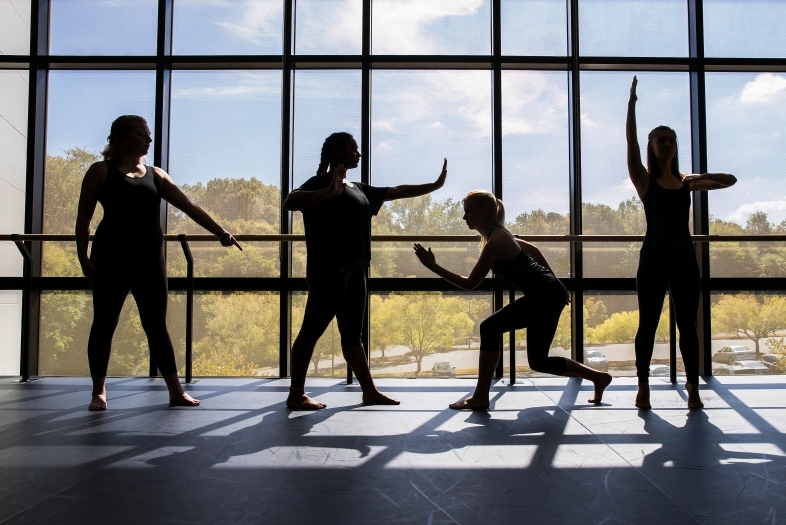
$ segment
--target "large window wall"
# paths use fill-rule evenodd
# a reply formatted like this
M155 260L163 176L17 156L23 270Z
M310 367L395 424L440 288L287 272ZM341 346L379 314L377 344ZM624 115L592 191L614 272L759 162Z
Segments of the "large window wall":
M187 0L10 2L0 5L0 163L1 231L72 234L81 176L100 157L112 120L123 113L145 116L155 137L148 161L168 170L178 186L235 234L302 234L302 214L282 211L282 197L315 174L325 136L343 130L356 136L364 159L348 179L384 186L433 181L448 158L446 186L429 196L386 204L372 222L374 235L467 235L460 199L471 189L488 189L504 200L509 230L522 235L643 234L646 228L642 206L626 173L625 112L632 75L639 76L638 129L642 158L646 158L646 135L655 125L668 124L678 135L681 172L733 172L740 181L733 189L695 196L690 225L696 234L786 234L786 185L779 173L786 148L786 14L779 0L427 0L271 0L216 2ZM194 371L196 375L288 376L288 350L301 322L305 288L305 243L245 242L243 253L208 243L190 243L195 262ZM476 374L479 321L512 298L506 284L490 275L475 293L460 293L425 270L412 255L411 242L375 242L372 247L366 340L372 368L377 375L426 377ZM599 351L614 374L630 375L636 314L635 279L640 243L537 242L573 295L572 308L564 312L551 352L600 364ZM705 287L698 319L704 372L711 373L719 343L782 353L786 316L779 308L786 267L786 242L731 242L697 246ZM85 340L93 309L71 242L46 242L33 249L34 300L29 303L33 374L68 375L86 374ZM13 243L2 242L0 262L0 375L19 369L22 259ZM118 330L113 375L147 375L147 350L131 297ZM168 243L167 264L171 279L170 328L181 359L184 352L186 261L178 243ZM477 242L434 242L429 244L447 268L467 274L480 254ZM335 325L321 339L311 373L320 376L345 375ZM719 313L733 303L766 317L769 329L753 340ZM530 375L526 360L526 332L505 339L503 370ZM161 224L167 233L201 233L200 228L170 205ZM658 366L674 359L666 300L656 350ZM427 316L431 340L416 343L413 331ZM133 39L117 26L133 28Z

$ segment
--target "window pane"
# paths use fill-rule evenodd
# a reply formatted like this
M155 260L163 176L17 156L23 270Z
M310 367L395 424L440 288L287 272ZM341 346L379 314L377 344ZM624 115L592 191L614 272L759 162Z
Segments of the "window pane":
M64 71L49 72L49 97L47 111L47 153L44 195L44 233L73 234L82 179L87 169L92 163L102 159L100 153L105 147L112 121L120 115L135 114L145 118L152 129L154 121L155 71ZM43 251L42 274L46 276L82 276L73 242L61 243L44 243ZM103 214L99 204L92 221L91 232L95 230ZM146 160L151 165L154 154L152 147Z
M29 54L30 46L30 17L31 7L30 0L8 0L5 2L0 3L0 54L7 55L24 55Z
M781 73L706 73L708 164L709 172L722 172L735 174L739 180L735 186L725 190L709 192L710 234L753 234L786 233L786 181L783 176L783 160L786 149L786 76ZM786 268L786 245L782 243L729 243L711 243L711 269L713 277L782 277Z
M170 128L170 174L177 185L223 227L234 234L272 234L280 232L281 71L174 71L172 78L172 98ZM216 242L195 242L190 244L194 258L196 275L216 277L240 276L272 277L279 275L279 243L244 243L244 251L222 247ZM204 229L173 206L168 206L168 233L207 233ZM171 276L185 275L186 265L180 250L176 248L168 256L168 271Z
M375 377L409 377L429 378L476 377L478 372L479 336L479 323L492 313L492 295L488 293L450 293L392 292L385 294L372 294L370 298L370 348L371 368Z
M638 329L639 317L637 298L636 294L618 295L585 295L584 310L584 361L586 365L597 370L606 371L615 376L636 376L634 340ZM651 361L650 372L653 377L660 377L669 380L670 369L669 345L670 341L669 300L667 295L664 301L656 333L653 354ZM677 363L678 373L685 374L682 359L678 352Z
M713 375L724 376L731 375L754 376L786 373L786 345L782 336L783 331L786 327L786 298L782 294L762 292L751 293L711 294L712 358Z
M296 54L309 54L318 55L325 54L342 55L362 53L362 16L363 4L362 0L296 0L295 5L296 12L295 49Z
M584 234L633 234L642 235L647 231L642 205L627 174L625 126L630 85L633 77L631 72L582 72L581 77L581 149ZM649 131L659 125L665 124L675 130L679 141L680 171L690 173L691 162L689 77L687 73L636 73L638 80L637 126L642 161L646 166L646 144ZM640 243L584 243L584 277L634 277L638 266Z
M20 371L21 328L22 320L22 292L14 290L2 290L0 294L0 376L18 375Z
M556 0L501 0L501 21L502 55L555 56L568 55L567 42L567 2Z
M711 57L741 57L774 58L786 56L786 3L782 0L703 0L705 55Z
M567 73L561 72L502 71L503 180L503 199L509 229L516 234L557 235L569 235L569 154ZM565 243L541 243L537 245L543 252L557 276L569 276L570 270L569 246Z
M430 0L426 2L419 0L372 0L372 50L373 54L392 55L486 55L491 54L491 0Z
M282 55L283 2L279 0L246 0L229 2L221 0L178 0L174 2L173 25L173 50L174 54L207 55L246 55L250 54L273 55Z
M343 131L349 132L360 141L361 119L361 73L357 71L335 70L301 70L294 73L294 102L292 156L292 188L296 189L315 174L320 162L320 153L324 139L334 132ZM306 267L306 251L304 242L293 243L292 276L297 277L305 277ZM293 223L292 232L296 234L304 233L302 213L296 212L292 214ZM348 180L360 181L360 167L347 173Z
M0 71L0 92L4 94L0 99L0 201L4 202L0 210L0 230L4 233L24 233L26 173L28 94L28 72L15 70ZM15 245L4 240L0 245L0 276L22 276L23 260Z
M461 201L468 191L475 189L490 190L492 186L491 157L491 73L487 71L407 71L373 70L371 146L372 163L371 183L379 187L433 182L439 176L444 158L448 158L448 177L444 187L430 195L387 203L372 224L373 232L379 234L473 234L464 223ZM435 275L422 266L412 252L411 243L386 243L372 245L372 272L374 276L397 277L415 276L430 277ZM479 245L474 243L432 243L438 258L453 271L467 276L479 254Z
M58 55L155 55L157 48L157 0L137 0L133 2L118 2L114 0L51 0L50 23L50 54ZM129 30L119 30L119 28L129 28Z
M580 46L582 55L605 56L644 56L661 57L666 56L679 57L688 55L688 20L687 3L683 0L579 0Z

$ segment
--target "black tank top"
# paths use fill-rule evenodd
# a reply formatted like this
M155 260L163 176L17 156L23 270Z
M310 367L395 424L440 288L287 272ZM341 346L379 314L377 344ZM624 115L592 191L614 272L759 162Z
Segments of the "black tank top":
M689 184L685 183L678 189L666 189L659 185L651 176L648 189L642 201L646 217L647 229L644 242L642 248L642 252L653 250L675 252L688 250L693 251L693 245L689 229L689 218L691 202L691 192Z
M134 250L147 248L156 249L163 244L163 234L160 224L160 189L156 182L152 167L147 166L145 175L140 178L127 177L111 161L107 163L107 175L104 183L99 190L98 199L104 210L104 216L96 230L94 244Z
M492 270L496 275L504 278L528 295L538 296L559 290L560 297L564 297L564 288L561 282L546 268L535 261L522 250L516 257L508 260L496 259L492 265Z

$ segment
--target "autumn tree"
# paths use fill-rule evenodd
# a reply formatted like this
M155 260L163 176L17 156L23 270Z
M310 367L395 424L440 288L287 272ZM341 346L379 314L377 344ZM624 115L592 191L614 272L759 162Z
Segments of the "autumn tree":
M775 334L779 330L786 328L786 298L769 296L762 300L750 294L739 294L737 295L723 295L718 302L712 306L712 326L717 331L727 333L734 333L745 336L753 341L755 345L756 360L760 359L761 355L759 344L759 339Z

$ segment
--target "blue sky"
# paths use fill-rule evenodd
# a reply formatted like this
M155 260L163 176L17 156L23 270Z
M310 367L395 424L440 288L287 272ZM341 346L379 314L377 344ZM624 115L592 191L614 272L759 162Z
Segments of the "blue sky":
M469 188L491 188L491 75L489 71L372 71L372 123L370 163L373 183L384 185L432 180L438 174L442 157L449 157L448 185L434 196L460 198ZM174 71L172 89L171 175L181 184L219 177L254 177L276 185L280 160L280 71ZM707 73L707 108L710 170L733 172L741 180L735 188L710 195L711 214L743 224L752 211L765 210L773 221L786 220L786 179L779 171L786 149L786 73ZM539 208L566 214L568 199L568 150L567 73L558 71L505 71L503 75L503 163L508 217ZM50 76L48 151L54 155L74 145L100 151L113 118L126 112L153 118L154 74L148 71L53 71ZM490 0L374 0L372 51L385 54L486 54L490 52ZM632 72L583 72L581 76L582 150L584 200L613 206L634 195L625 166L625 111ZM687 14L684 0L581 0L581 52L588 55L687 56ZM173 51L184 54L279 54L281 43L281 1L178 0L175 4ZM51 53L141 55L155 53L156 2L152 1L53 0ZM323 138L336 129L360 133L360 72L300 70L295 73L293 176L296 186L315 172ZM705 0L706 48L710 56L771 56L786 53L786 4L781 0ZM502 0L503 54L563 55L567 50L565 0ZM297 53L360 53L360 0L298 0L296 46ZM687 73L639 72L639 134L642 147L650 128L664 123L678 130L682 170L690 172L689 94ZM131 34L116 30L121 21L133 30Z

